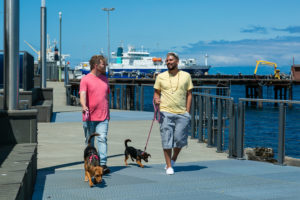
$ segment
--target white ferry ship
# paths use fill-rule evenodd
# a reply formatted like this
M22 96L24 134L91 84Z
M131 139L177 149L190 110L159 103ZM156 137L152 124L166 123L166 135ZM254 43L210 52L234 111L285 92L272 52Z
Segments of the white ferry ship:
M108 69L108 73L110 78L137 78L152 77L156 74L168 70L164 60L158 57L151 57L149 52L143 50L139 51L135 50L135 47L129 46L127 52L123 52L123 48L121 47L118 48L117 52L112 52L112 57L115 61L114 63L110 63ZM180 59L178 66L179 69L188 72L193 76L199 76L197 75L207 74L211 66L207 64L207 54L205 57L205 65L200 65L196 63L196 59L191 58L189 59ZM79 70L84 74L89 73L90 69L88 62L82 62L74 69Z

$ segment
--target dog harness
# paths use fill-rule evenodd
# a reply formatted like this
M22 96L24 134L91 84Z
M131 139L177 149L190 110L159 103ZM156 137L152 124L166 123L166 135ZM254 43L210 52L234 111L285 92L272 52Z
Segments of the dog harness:
M94 157L96 160L100 160L99 159L98 155L94 154L92 154L89 158L89 160L91 163Z

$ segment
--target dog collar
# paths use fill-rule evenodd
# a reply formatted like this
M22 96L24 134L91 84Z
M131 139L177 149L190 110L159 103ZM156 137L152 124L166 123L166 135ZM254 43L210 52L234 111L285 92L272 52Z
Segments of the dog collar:
M95 158L97 160L99 160L99 157L95 154L94 154L89 157L89 161L92 162L92 159Z

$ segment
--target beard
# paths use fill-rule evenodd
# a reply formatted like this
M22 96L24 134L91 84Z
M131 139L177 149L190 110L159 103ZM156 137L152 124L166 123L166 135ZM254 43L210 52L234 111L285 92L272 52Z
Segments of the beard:
M167 66L168 70L173 70L177 68L177 65L175 64L170 64L168 65Z

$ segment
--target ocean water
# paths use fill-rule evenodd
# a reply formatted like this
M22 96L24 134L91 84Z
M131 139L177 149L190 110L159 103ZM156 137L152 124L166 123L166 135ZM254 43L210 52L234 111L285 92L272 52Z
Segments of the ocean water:
M278 125L279 117L279 109L270 103L263 104L263 109L254 108L250 106L246 107L245 120L245 147L269 147L274 149L275 155L277 155L279 124ZM300 158L300 105L295 105L291 108L286 109L285 141L285 155L293 157ZM240 73L245 74L253 74L254 67L219 67L217 68L212 68L209 72L212 74L220 73L221 74L236 74ZM144 109L147 111L153 111L152 101L154 89L150 86L145 88L144 99ZM237 103L239 98L245 98L245 86L241 85L230 85L231 95ZM272 87L263 87L263 99L272 99L274 95ZM293 86L293 100L300 100L300 86ZM272 74L273 69L269 67L262 67L259 71L265 75L268 74ZM228 144L227 138L229 133L225 131L224 145L226 150ZM289 72L287 66L284 71L287 75Z

